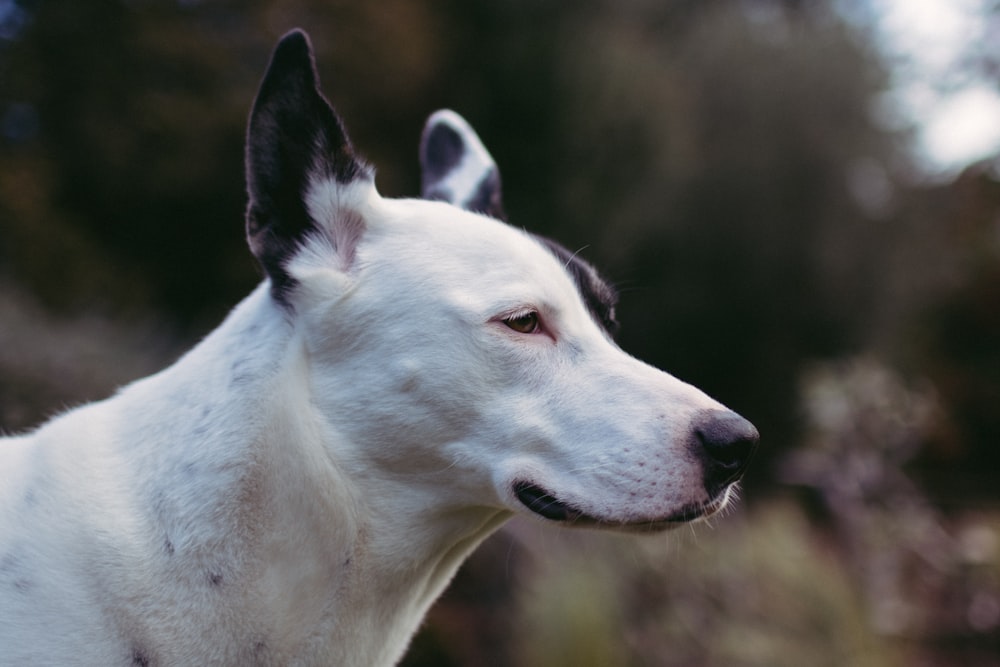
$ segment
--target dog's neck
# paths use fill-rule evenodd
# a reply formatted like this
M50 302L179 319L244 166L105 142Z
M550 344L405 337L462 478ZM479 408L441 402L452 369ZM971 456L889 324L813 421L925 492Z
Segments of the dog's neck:
M390 664L397 660L430 604L436 599L466 556L510 515L504 510L462 509L445 505L430 484L422 490L406 477L381 474L366 461L363 442L331 447L341 435L320 412L312 392L306 345L264 285L243 301L217 330L170 368L127 389L122 396L137 411L151 395L173 395L171 410L132 419L133 441L147 443L148 455L134 459L156 489L156 471L176 469L215 477L214 483L159 489L149 497L168 557L162 583L165 592L177 584L170 578L200 569L205 589L217 588L221 605L238 596L241 605L254 608L255 631L272 658L293 660L327 654L333 664ZM166 448L168 442L183 442L181 446ZM339 458L334 452L354 452Z

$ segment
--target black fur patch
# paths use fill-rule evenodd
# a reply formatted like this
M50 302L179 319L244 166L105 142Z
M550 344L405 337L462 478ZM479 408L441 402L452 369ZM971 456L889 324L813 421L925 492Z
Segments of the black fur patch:
M447 183L448 175L460 166L464 156L469 150L465 143L463 136L447 123L437 123L429 127L422 137L420 149L421 173L421 190L423 198L448 202L473 212L481 213L500 220L507 220L502 204L502 190L499 170L494 166L486 170L485 174L471 194L453 192Z
M34 582L23 575L23 558L12 553L8 553L0 557L0 583L11 586L16 591L23 594L29 592L34 586Z
M445 176L458 166L466 149L462 137L451 126L441 123L433 126L423 139L422 154L422 184L426 199L433 199L438 198L447 200L446 196L435 197L432 193L433 186L443 180Z
M532 235L541 243L562 263L577 287L584 303L594 320L613 338L619 330L619 324L616 318L616 308L618 300L618 294L614 287L605 280L593 266L555 241L538 235Z
M148 667L152 664L149 657L141 648L133 648L131 656L131 665L138 667Z
M464 205L467 210L484 214L499 220L506 221L506 216L502 204L500 175L498 169L491 169L479 183L475 192Z
M341 183L374 178L370 168L356 156L340 119L321 92L311 45L305 32L294 30L281 39L275 50L251 111L246 146L246 165L249 200L246 218L247 238L252 251L272 281L273 293L278 300L287 303L287 294L295 282L285 269L285 265L307 235L315 231L316 224L309 215L304 199L311 178L331 178Z

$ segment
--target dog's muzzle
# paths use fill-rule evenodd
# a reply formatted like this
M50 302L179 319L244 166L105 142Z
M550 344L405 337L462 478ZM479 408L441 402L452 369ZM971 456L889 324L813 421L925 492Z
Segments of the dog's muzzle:
M751 423L734 412L726 410L715 410L705 413L696 420L693 430L692 446L702 463L704 488L709 498L708 502L686 505L669 516L650 520L624 524L593 516L559 499L553 492L531 481L518 481L513 484L513 491L517 499L530 511L549 520L586 526L591 525L622 529L658 530L706 517L720 510L727 502L730 487L741 479L758 444L759 434Z

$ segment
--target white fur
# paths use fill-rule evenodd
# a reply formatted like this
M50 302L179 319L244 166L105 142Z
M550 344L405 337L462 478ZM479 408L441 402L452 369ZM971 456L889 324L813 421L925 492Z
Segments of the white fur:
M334 228L311 238L287 267L298 283L282 306L263 283L208 337L170 368L126 387L109 399L70 411L28 435L0 443L0 661L5 664L98 665L389 665L398 660L423 615L469 552L514 512L527 512L512 491L513 481L528 478L608 525L642 528L695 505L716 510L723 500L707 498L698 457L690 453L691 422L700 411L722 408L700 391L624 354L593 323L566 271L527 233L440 202L382 199L367 180L347 184L316 182L307 199L317 221L353 216L359 226L347 241ZM501 319L527 309L541 312L545 333L519 334Z

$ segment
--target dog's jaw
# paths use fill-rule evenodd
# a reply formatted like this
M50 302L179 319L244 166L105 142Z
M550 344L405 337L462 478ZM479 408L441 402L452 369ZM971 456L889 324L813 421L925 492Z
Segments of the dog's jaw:
M512 491L517 500L533 513L546 520L571 526L630 532L648 533L674 529L681 525L706 519L716 514L725 508L729 501L732 486L726 488L711 500L703 503L694 503L672 512L668 515L645 518L614 519L591 515L560 500L549 491L531 482L521 481L512 484Z

